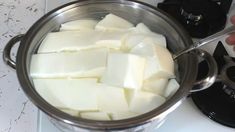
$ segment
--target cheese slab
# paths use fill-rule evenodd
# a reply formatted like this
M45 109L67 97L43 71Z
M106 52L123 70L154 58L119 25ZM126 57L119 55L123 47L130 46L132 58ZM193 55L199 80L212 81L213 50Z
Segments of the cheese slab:
M136 113L140 113L142 114L150 111L160 106L161 105L165 102L165 98L159 95L148 92L136 90L127 90L126 92L126 96L128 96L129 106L130 111Z
M145 35L148 35L144 41L146 43L153 43L155 45L160 46L166 48L167 44L166 45L166 40L165 36L157 33L151 32L153 33L147 34Z
M33 55L31 60L30 75L35 78L50 78L71 77L100 77L103 73L105 69L108 52L108 49L104 48L97 48L99 49L95 49L77 52L67 53L61 53L39 54L35 54Z
M164 97L169 98L174 95L179 88L180 86L178 82L174 79L171 79L167 85L164 92Z
M91 30L82 30L80 31L74 31L56 32L48 33L47 35L42 42L37 52L40 53L49 53L53 52L70 51L74 51L92 48L96 46L95 43L98 37L96 32L95 32Z
M109 14L107 15L100 21L98 23L95 28L95 30L108 31L120 31L127 30L133 27L134 27L133 24L122 18L113 14Z
M158 94L159 95L164 96L165 89L167 84L168 84L168 79L164 78L156 78L158 79L149 80L145 80L143 86L143 90L154 93L154 94Z
M130 53L134 54L139 55L146 58L146 68L145 72L144 77L145 80L150 78L154 76L155 78L159 77L160 78L169 78L174 76L174 63L171 55L169 51L165 48L161 46L154 45L153 43L140 43L130 50Z
M96 120L110 120L110 119L107 113L103 112L81 112L80 115L82 118Z
M135 89L139 89L142 87L143 81L144 72L145 68L145 64L146 62L144 58L142 57L131 54L121 53L110 53L108 57L107 66L107 67L104 74L101 79L101 82L111 85L115 86L120 87Z
M175 76L174 73L174 62L171 54L167 49L160 46L155 46L156 48L156 57L154 57L154 59L151 63L155 63L157 66L155 73L153 71L153 73L150 78L173 78ZM151 64L153 65L155 64Z
M33 79L34 85L36 89L36 90L39 94L41 96L49 103L54 106L58 107L63 108L80 111L85 111L98 110L96 90L96 83L97 79Z
M129 33L124 42L124 45L125 49L130 50L137 45L141 43L142 43L146 36L145 34L139 33Z
M63 52L67 52L85 50L97 48L110 48L119 49L121 46L124 36L125 38L125 33L121 32L104 32L89 30L80 30L82 31L76 30L78 31L71 31L57 32L49 33L42 42L37 52L40 53L44 53Z
M147 44L155 45L160 46L166 48L166 40L164 36L159 34L153 33L129 33L129 34L126 38L124 44L125 48L130 50L136 46L140 44L144 45Z
M104 47L112 49L116 50L115 49L119 50L122 46L124 42L125 38L127 35L127 33L122 31L116 31L114 32L100 32L99 37L95 43L96 46L97 44L97 47Z
M97 20L81 19L83 20L76 20L68 22L61 24L61 26L60 31L64 31L79 30L94 30L95 27L98 22Z
M146 68L144 77L145 81L146 79L155 78L170 78L174 77L174 62L170 53L166 48L159 46L151 44L140 44L138 45L129 52L131 53L142 56L146 58ZM144 48L141 48L142 47Z
M99 84L99 90L97 95L98 105L100 111L109 112L114 112L127 111L128 109L128 104L125 96L124 89L119 87L115 87L104 84Z
M147 58L148 57L155 57L157 55L156 50L156 46L152 43L141 43L143 42L140 43L133 47L130 51L130 53L137 55L139 55Z
M150 29L143 23L138 23L135 28L134 27L132 31L136 33L144 33L149 34L147 33L152 33Z

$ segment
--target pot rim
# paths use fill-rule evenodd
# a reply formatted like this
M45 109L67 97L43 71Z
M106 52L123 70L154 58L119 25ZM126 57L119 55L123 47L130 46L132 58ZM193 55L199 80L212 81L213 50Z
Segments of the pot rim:
M163 114L167 114L174 110L182 101L189 93L190 90L195 78L191 75L196 75L196 70L189 70L192 69L197 69L197 65L195 65L196 60L196 56L192 54L183 55L186 60L187 58L186 65L191 68L187 68L187 73L182 80L188 80L181 82L179 90L175 94L175 95L168 100L161 106L151 111L136 117L121 120L109 121L98 121L80 118L71 116L59 110L48 103L38 94L31 83L30 78L27 71L26 61L28 48L33 38L42 25L47 23L48 19L53 18L57 14L76 7L88 4L97 3L107 3L136 4L139 6L156 15L158 15L167 22L178 32L186 46L192 44L192 40L181 25L175 20L170 16L159 9L145 3L133 0L118 0L120 1L112 0L98 0L100 1L92 0L81 0L79 1L71 2L55 9L51 11L45 15L34 24L28 31L21 42L18 51L16 61L16 70L19 81L24 92L27 96L37 107L48 115L62 122L75 126L87 129L104 130L120 130L128 128L134 127L145 124L152 121Z

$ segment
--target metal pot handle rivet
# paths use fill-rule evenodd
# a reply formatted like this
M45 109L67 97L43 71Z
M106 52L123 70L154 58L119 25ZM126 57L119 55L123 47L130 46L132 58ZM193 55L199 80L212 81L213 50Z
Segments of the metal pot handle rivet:
M207 76L204 78L195 82L193 86L193 87L190 92L195 92L203 90L209 88L216 80L218 73L218 69L217 64L215 60L208 52L202 50L196 49L198 50L195 50L198 56L205 60L207 62L209 70Z
M12 59L11 55L11 51L14 46L17 42L21 41L24 36L24 34L20 34L16 36L11 39L6 45L3 52L3 59L5 63L9 66L14 69L16 69L16 62Z

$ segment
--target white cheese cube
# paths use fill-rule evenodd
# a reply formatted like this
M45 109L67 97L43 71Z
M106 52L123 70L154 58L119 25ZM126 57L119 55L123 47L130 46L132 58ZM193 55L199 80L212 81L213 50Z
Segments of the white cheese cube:
M132 33L128 34L125 40L124 45L125 49L130 50L137 45L141 43L142 43L146 36L145 34L137 33Z
M101 47L105 47L115 49L119 49L121 48L123 43L124 43L124 40L127 35L127 33L125 32L115 31L117 32L101 32L99 37L96 42L95 42L97 46Z
M159 95L164 96L165 89L168 82L168 79L164 78L156 78L158 79L146 80L145 79L143 86L143 90L154 93L154 94L158 94Z
M153 33L147 33L149 34L143 33L130 33L126 38L124 44L125 48L130 50L139 44L145 45L146 44L155 45L159 46L167 48L166 47L166 40L164 36L159 34Z
M132 31L136 33L144 33L149 34L147 33L152 33L150 29L144 24L142 23L138 23L140 24L137 24L135 28L134 27Z
M109 14L107 15L99 22L98 23L95 28L96 30L107 31L120 31L127 30L133 27L133 24L122 18L113 14Z
M160 67L161 69L160 65L157 60L156 57L146 57L146 68L145 72L144 77L145 80L150 79L151 79L151 76L153 81L155 78L154 79L153 75L159 76L159 78L163 77L164 79L165 75L164 73L162 77L162 73L158 71L161 71ZM166 77L167 79L167 76Z
M153 62L153 60L151 60L152 62L150 63L155 63L155 64L151 64L152 66L156 64L158 66L156 67L155 71L151 77L152 78L170 78L174 77L174 62L171 54L167 49L160 46L156 46L156 57L153 58L155 58ZM147 62L149 62L148 60Z
M142 86L144 73L146 60L142 57L130 54L120 53L110 53L108 57L107 66L106 70L104 74L101 79L101 82L111 85L121 87L135 89L140 89Z
M57 108L60 110L70 115L78 117L79 115L79 111L75 110L68 109L64 108Z
M65 53L61 53L39 54L35 54L33 55L31 60L30 75L35 78L43 78L74 77L100 77L103 73L105 69L106 65L108 50L109 49L104 48L100 48L98 49L86 50L78 52Z
M43 78L43 80L39 79L35 79L33 80L34 86L34 87L39 95L46 101L51 105L55 107L64 108L68 108L66 104L67 103L63 101L62 98L60 98L57 94L55 89L58 88L58 89L62 89L62 88L66 89L67 81L65 84L65 81L59 81L62 79L53 80L55 79L51 80L49 79L44 80Z
M112 120L118 120L131 118L139 115L139 114L132 112L126 111L126 112L112 113L110 114L112 118Z
M150 43L139 43L130 50L130 53L138 55L145 57L155 57L156 55L156 46L154 44Z
M96 90L97 90L95 86L97 85L96 83L97 79L34 79L33 81L36 89L39 94L48 102L52 105L57 107L64 108L81 111L85 111L98 110ZM57 104L60 103L60 105Z
M128 104L125 96L124 89L122 88L109 86L104 84L99 84L99 91L97 95L98 102L98 106L100 111L109 112L114 112L127 111L128 109Z
M94 120L110 120L110 119L107 113L101 112L83 112L81 113L80 114L80 115L82 118Z
M38 53L50 53L54 52L71 51L77 51L90 49L99 48L109 48L120 49L121 46L123 42L126 35L126 33L122 32L109 32L91 31L93 30L87 31L82 30L80 31L73 31L57 32L49 33L42 42L38 50Z
M156 58L155 58L157 54L156 52L156 48L154 44L148 43L139 43L139 44L133 47L130 51L130 53L134 54L139 55L146 58L146 66L144 75L144 79L148 79L149 78L154 74L156 73L158 68L158 64L156 62Z
M170 53L167 49L160 46L155 45L150 43L140 43L130 50L130 53L142 56L146 58L146 67L144 77L144 79L148 79L153 77L155 78L159 77L159 78L163 77L164 78L169 78L174 76L174 63L172 57Z
M48 33L47 35L42 42L38 50L38 53L48 53L53 52L70 51L75 51L85 49L93 48L96 46L95 43L98 37L96 32L91 30L82 30L80 31L74 31L56 32Z
M99 21L93 20L87 20L83 19L85 20L76 20L64 23L65 24L61 24L60 32L61 31L65 31L76 30L84 30L91 29L91 30L95 28L95 27L98 22Z
M129 103L129 107L131 112L138 113L142 114L150 111L158 107L164 103L165 102L165 98L159 95L151 93L151 92L140 91L136 90L127 90L126 95L127 96L128 96Z
M154 57L147 57L146 60L146 69L144 79L148 79L163 78L173 78L175 76L174 73L174 62L170 53L166 48L163 48L159 46L155 46L156 52L156 56Z
M164 37L163 35L152 32L153 33L147 34L149 36L145 38L147 39L144 40L144 43L152 43L152 44L166 48L166 44L167 46L166 41L165 35Z
M171 79L168 84L164 92L164 97L169 98L174 95L179 88L180 86L178 83L175 79Z

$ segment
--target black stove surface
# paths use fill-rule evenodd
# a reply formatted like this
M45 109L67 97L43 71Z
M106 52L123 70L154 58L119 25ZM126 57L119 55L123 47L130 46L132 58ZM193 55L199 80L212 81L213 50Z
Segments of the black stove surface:
M172 16L181 23L191 36L191 37L198 38L203 38L207 36L211 35L221 30L225 27L226 19L227 19L226 15L231 5L232 0L164 0L164 2L158 4L158 7Z
M235 128L235 90L229 87L222 82L216 82L209 88L205 90L191 94L193 101L200 110L207 116L211 119L221 124L231 127ZM215 51L213 55L217 62L218 67L219 71L219 75L221 70L226 63L226 57L228 58L228 55L226 51L221 42L217 45L217 46ZM205 62L201 62L199 65L198 79L206 75L208 70L208 66ZM230 57L229 58L231 58L230 61L234 61L235 59ZM235 72L234 70L230 72L233 73ZM234 78L234 73L233 76Z

